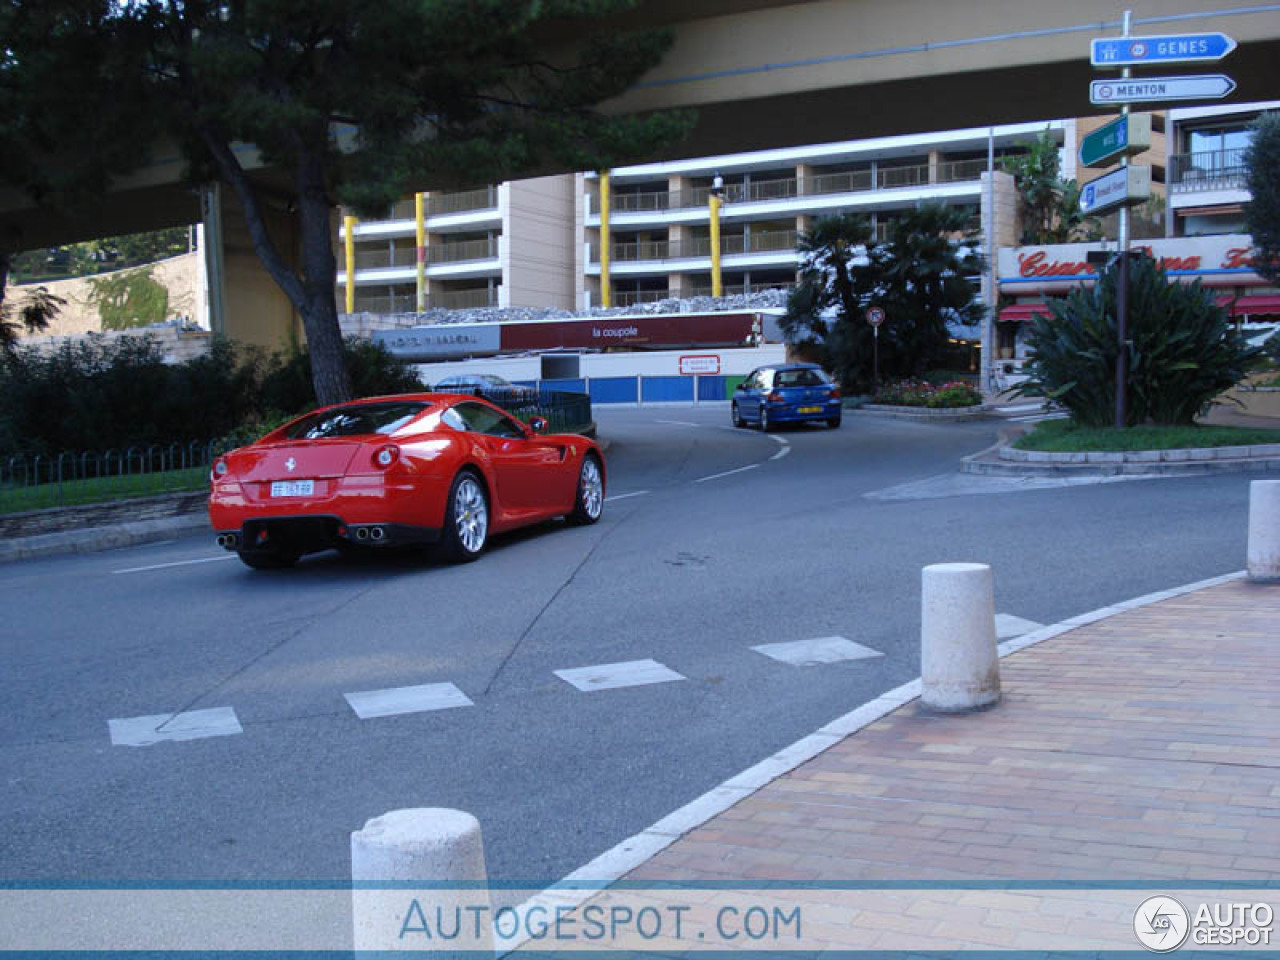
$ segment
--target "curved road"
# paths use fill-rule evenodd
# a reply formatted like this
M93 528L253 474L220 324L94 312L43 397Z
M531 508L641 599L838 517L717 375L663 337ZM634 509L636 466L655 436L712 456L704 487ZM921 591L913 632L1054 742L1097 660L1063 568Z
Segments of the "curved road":
M994 424L926 425L850 416L839 431L804 427L773 435L731 429L725 408L656 408L601 411L602 434L611 439L609 500L603 521L585 529L553 524L496 542L478 564L447 568L410 557L351 563L323 554L280 573L252 573L203 538L0 567L0 599L6 612L0 719L2 880L138 881L347 879L348 833L382 812L403 806L454 806L474 812L484 824L492 878L542 887L741 770L918 672L919 568L934 561L973 560L994 564L999 612L1045 624L1129 597L1240 568L1243 559L1248 479L1239 475L1010 491L1007 481L916 482L954 472L958 458L994 441ZM113 746L108 720L230 707L243 732L142 747ZM344 694L452 682L472 706L360 720ZM554 671L652 659L679 676L668 682L581 692ZM773 660L751 647L834 636L846 638L880 655L806 667Z

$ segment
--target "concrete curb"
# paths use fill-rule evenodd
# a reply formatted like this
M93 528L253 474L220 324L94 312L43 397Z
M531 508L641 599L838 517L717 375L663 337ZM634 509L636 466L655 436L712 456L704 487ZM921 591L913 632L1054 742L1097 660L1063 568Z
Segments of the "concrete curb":
M71 553L86 553L150 543L198 532L211 532L207 516L202 512L177 517L131 522L87 529L56 532L0 541L0 563L41 558Z
M837 743L920 697L922 682L918 677L847 713L728 780L607 851L515 908L522 914L534 909L573 909L640 866L685 835ZM1132 610L1247 577L1243 570L1139 597L1082 614L997 645L1000 659L1079 628ZM528 938L502 942L502 957L527 942Z
M993 447L961 459L960 472L973 475L1031 477L1148 476L1195 476L1228 473L1280 472L1280 456L1261 456L1231 459L1219 458L1200 460L1167 461L1147 460L1084 462L1062 461L1047 462L1006 460L1001 458L1004 448L1000 448L996 457L992 459ZM1143 451L1149 454L1162 451ZM1085 456L1080 453L1066 456Z
M1051 452L1018 449L1012 446L1000 447L998 454L1000 460L1026 463L1051 464L1131 464L1207 462L1223 460L1244 460L1258 458L1280 458L1280 443L1158 450L1124 451Z

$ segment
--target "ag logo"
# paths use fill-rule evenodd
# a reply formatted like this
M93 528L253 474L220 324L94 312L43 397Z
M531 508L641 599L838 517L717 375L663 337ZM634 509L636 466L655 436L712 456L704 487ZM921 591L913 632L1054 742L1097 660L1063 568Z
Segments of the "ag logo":
M296 460L292 457L290 457L286 460L285 465L286 469L290 472L294 471L296 467Z
M1134 931L1140 943L1149 950L1160 953L1169 952L1178 948L1184 943L1189 933L1190 919L1188 912L1178 900L1167 896L1155 896L1147 899L1137 908L1133 923Z

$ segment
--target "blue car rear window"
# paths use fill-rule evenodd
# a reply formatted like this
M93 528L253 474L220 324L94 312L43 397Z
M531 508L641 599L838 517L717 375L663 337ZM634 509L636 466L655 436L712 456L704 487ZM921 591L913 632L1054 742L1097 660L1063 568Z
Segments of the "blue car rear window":
M817 386L829 384L830 380L823 371L814 369L800 369L796 370L784 370L776 372L774 386L778 387Z

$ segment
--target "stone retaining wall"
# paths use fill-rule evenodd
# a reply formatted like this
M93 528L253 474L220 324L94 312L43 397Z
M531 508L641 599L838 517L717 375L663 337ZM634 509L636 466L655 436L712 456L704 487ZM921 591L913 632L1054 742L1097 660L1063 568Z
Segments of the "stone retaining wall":
M151 520L198 513L207 508L208 491L171 494L92 505L48 509L0 516L0 538L8 539L111 525L125 522Z
M878 404L865 404L855 410L859 412L890 418L939 422L958 422L985 419L990 408L986 405L963 407L935 408Z

